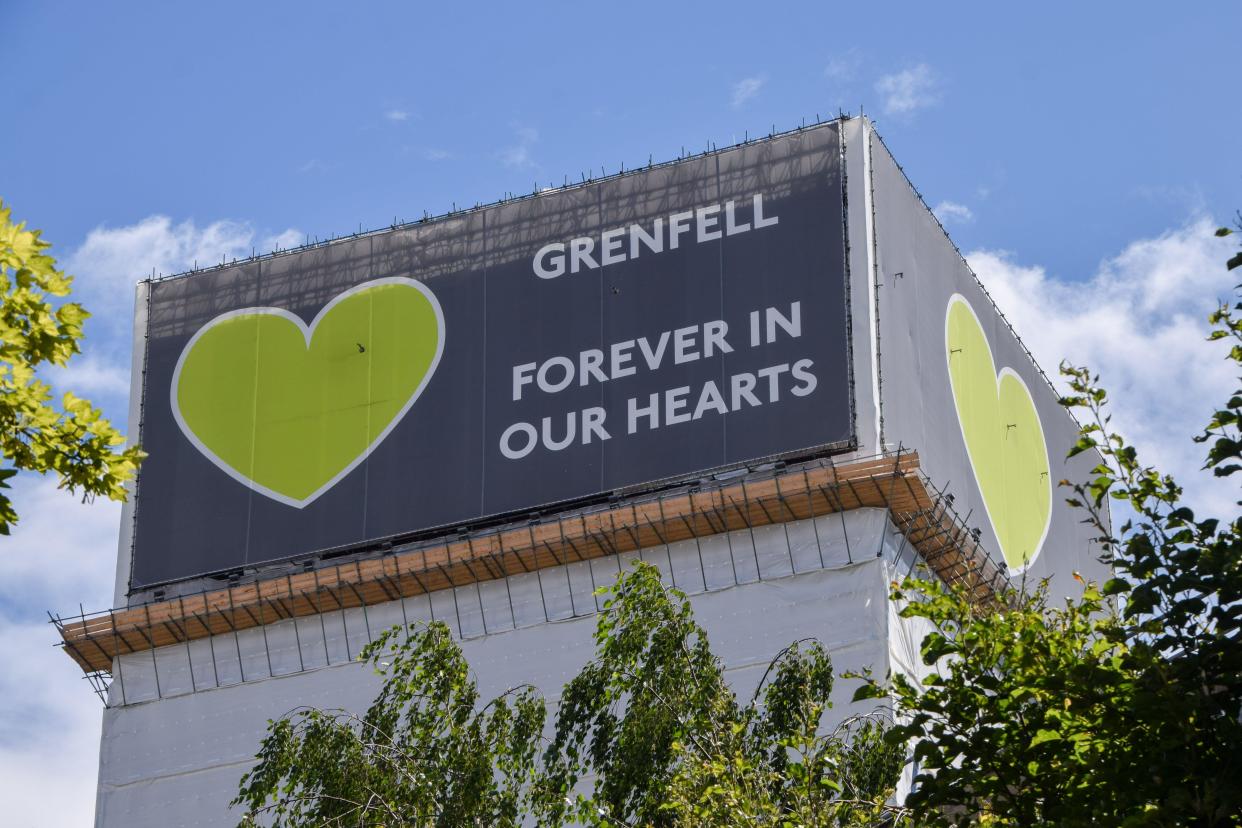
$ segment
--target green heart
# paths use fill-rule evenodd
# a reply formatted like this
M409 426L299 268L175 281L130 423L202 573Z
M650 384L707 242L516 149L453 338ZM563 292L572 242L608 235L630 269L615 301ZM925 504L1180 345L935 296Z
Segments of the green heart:
M1028 387L1010 367L997 372L987 338L971 305L956 293L949 301L946 317L946 344L949 372L956 409L973 471L1004 558L1012 571L1023 570L1038 556L1050 525L1052 496L1048 455L1043 430Z
M405 415L434 373L443 349L444 323L439 303L427 286L409 278L385 278L361 284L334 297L309 324L282 308L249 308L226 313L203 326L185 346L172 377L171 399L174 415L189 440L225 473L272 499L300 508L316 499L367 457Z

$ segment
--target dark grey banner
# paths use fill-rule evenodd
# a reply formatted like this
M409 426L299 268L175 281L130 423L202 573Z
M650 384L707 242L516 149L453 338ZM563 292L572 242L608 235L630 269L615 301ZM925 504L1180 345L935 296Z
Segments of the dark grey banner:
M612 179L320 247L151 284L141 440L149 455L139 479L131 588L316 553L322 550L549 506L766 458L845 448L853 441L839 135L833 124Z

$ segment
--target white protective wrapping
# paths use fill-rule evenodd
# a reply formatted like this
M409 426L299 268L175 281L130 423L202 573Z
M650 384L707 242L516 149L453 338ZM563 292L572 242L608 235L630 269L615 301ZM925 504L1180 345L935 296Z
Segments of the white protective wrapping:
M638 553L555 568L498 582L368 608L301 619L245 632L125 658L116 682L125 681L126 704L119 703L119 687L104 717L97 826L228 826L238 820L227 808L270 720L302 705L363 710L379 688L379 679L368 666L352 661L368 637L393 624L436 617L458 632L485 699L520 683L533 682L552 698L591 656L596 602L592 590L611 581ZM796 639L817 638L829 649L839 672L869 667L882 676L892 664L909 665L912 651L888 605L888 583L909 557L883 510L861 510L807 521L643 550L640 557L658 565L668 581L690 594L697 619L705 627L737 693L750 696L774 654ZM857 682L841 680L834 690L834 721L871 708L848 704Z

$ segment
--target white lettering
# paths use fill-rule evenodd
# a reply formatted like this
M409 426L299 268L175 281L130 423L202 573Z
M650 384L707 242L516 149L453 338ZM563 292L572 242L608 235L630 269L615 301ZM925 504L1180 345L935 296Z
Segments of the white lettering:
M674 364L681 364L699 359L698 351L690 350L695 344L694 335L699 329L697 325L674 330Z
M706 206L696 209L697 237L697 242L702 243L720 239L723 233L718 229L710 229L719 225L719 219L720 205Z
M605 266L625 261L626 257L622 249L624 243L622 237L625 233L624 227L607 231L601 235L602 246L601 263Z
M735 202L730 200L725 203L726 235L734 235L740 233L749 231L751 228L750 224L745 222L738 224L735 218Z
M626 378L642 372L658 372L663 368L683 365L704 359L712 359L735 351L729 340L730 326L725 320L717 319L661 332L656 336L647 336L613 342L602 347L586 348L573 354L552 356L540 361L517 364L511 367L511 391L513 401L521 401L529 395L531 386L543 394L554 395L572 386L585 387ZM794 336L800 335L800 313L795 302L787 317L769 308L771 336L778 336L782 332ZM757 387L758 382L752 373L752 383L737 392L744 398L750 400L746 390ZM750 320L753 327L759 324L757 315ZM723 382L719 390L726 390Z
M513 367L513 400L517 401L521 399L521 390L525 385L530 384L533 380L532 373L536 367L536 363L532 362L515 366Z
M779 384L778 377L783 373L790 370L790 366L786 363L777 365L761 369L756 372L759 377L768 379L768 403L774 403L779 401Z
M544 447L552 451L559 451L569 446L573 441L576 435L576 429L577 419L576 412L569 412L566 416L566 430L565 437L559 441L554 439L552 433L551 417L542 417L542 437Z
M558 392L565 388L572 382L574 374L574 363L564 356L555 356L544 362L539 368L537 375L537 384L540 390L550 394ZM554 383L549 380L548 375L551 370L557 367L561 368L564 375L560 381Z
M550 279L558 277L564 274L566 268L564 251L566 246L562 243L552 243L540 248L533 261L534 272L540 279ZM551 267L545 267L545 258L550 254L558 254L550 258Z
M632 434L636 433L639 418L646 417L649 423L648 428L655 429L659 427L659 394L653 392L649 397L648 406L639 407L637 398L628 399L627 433Z
M774 226L779 223L779 216L765 214L762 192L750 195L752 214L750 221L738 221L737 202L731 199L722 203L710 204L652 219L648 226L633 224L603 231L597 235L574 238L566 242L553 242L540 247L532 261L533 272L541 279L553 279L565 274L595 269L637 258L644 250L656 254L681 247L681 236L687 236L700 244L716 241L723 237Z
M728 414L729 410L715 382L707 381L704 386L693 414L693 419L697 420L711 409L722 415Z
M645 244L652 253L659 253L663 251L663 230L664 218L657 218L654 222L654 235L650 235L639 225L630 225L630 257L636 259L639 255L639 243Z
M606 416L606 410L601 407L593 407L583 410L583 444L591 444L593 436L602 441L610 439L610 435L603 426Z
M728 324L722 320L709 322L704 325L704 350L703 354L705 358L710 358L717 349L723 354L731 353L733 349L727 342L725 338L728 331Z
M643 337L638 340L639 349L643 356L649 370L657 370L662 361L662 357L666 347L670 334L668 331L663 331L658 340L658 346L653 352L646 337Z
M779 223L779 217L774 215L770 218L763 217L763 197L761 193L757 193L753 196L754 212L754 227L756 230L775 225Z
M750 373L735 374L731 379L732 401L731 409L735 411L740 410L743 398L751 407L757 407L761 405L760 400L752 393L757 383L755 375Z
M616 379L632 375L638 370L629 363L632 357L630 350L635 345L634 340L626 340L622 342L613 343L610 350L611 354L611 378Z
M689 224L694 216L694 211L687 211L673 214L670 218L669 243L669 249L677 249L679 246L679 236L689 231Z
M604 361L604 353L598 349L588 349L580 352L579 385L586 386L591 378L601 383L608 381L608 377L600 368Z
M794 363L792 369L792 377L802 384L791 389L791 391L795 396L804 397L814 392L817 385L817 378L810 371L814 364L811 359L801 359Z
M500 448L503 455L508 459L515 460L524 458L533 450L538 440L538 435L534 427L530 423L520 422L508 427L503 433L500 439ZM526 435L527 442L524 447L515 449L511 444L513 437L519 433Z
M687 403L686 397L690 394L690 386L683 386L665 391L665 425L672 425L686 422L691 419L691 414L685 410Z
M594 248L594 239L589 237L571 239L570 245L571 273L577 273L584 262L588 268L594 269L600 267L591 256L591 252Z
M790 307L790 317L785 317L775 308L768 308L766 312L767 334L767 343L776 342L776 330L778 326L793 339L801 336L800 301L795 301Z

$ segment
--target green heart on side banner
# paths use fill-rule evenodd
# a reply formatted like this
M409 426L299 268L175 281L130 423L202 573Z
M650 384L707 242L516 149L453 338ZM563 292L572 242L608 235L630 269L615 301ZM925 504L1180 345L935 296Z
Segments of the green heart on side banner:
M988 340L972 307L964 297L956 294L950 298L946 314L946 350L953 397L969 459L1005 561L1013 572L1022 570L1038 556L1050 526L1052 496L1049 461L1043 429L1028 388L1016 372L1006 366L997 373Z
M423 391L438 365L444 342L444 320L440 305L428 287L410 278L386 278L363 283L334 297L308 326L300 317L278 308L250 308L225 313L203 326L184 347L172 378L171 401L175 418L188 439L219 468L238 481L274 500L299 508L311 503L364 460L399 422Z

